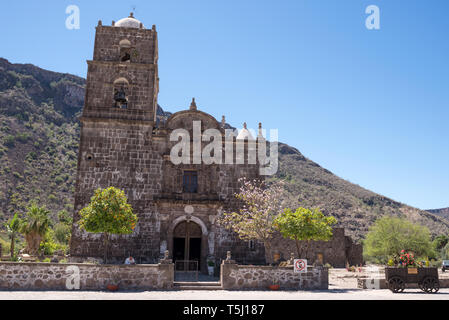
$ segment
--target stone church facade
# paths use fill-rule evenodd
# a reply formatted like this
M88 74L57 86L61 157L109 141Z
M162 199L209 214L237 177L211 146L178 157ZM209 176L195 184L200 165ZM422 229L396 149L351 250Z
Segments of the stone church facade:
M173 260L198 260L200 271L207 271L207 260L213 260L218 265L229 249L237 262L251 264L265 263L263 244L239 240L236 235L219 227L216 221L221 212L237 208L237 203L234 195L239 189L238 179L243 176L249 179L260 178L258 164L246 162L242 164L174 164L171 160L170 151L176 142L169 140L173 131L181 128L194 135L193 121L201 122L201 133L208 129L217 129L225 136L225 121L218 122L214 117L198 109L194 100L187 109L173 114L166 119L157 116L157 100L159 88L158 65L158 44L156 28L148 29L132 15L106 27L99 21L96 32L93 60L87 61L88 67L85 102L81 119L81 129L75 197L74 220L69 254L74 258L101 257L103 253L103 240L101 235L88 233L80 230L77 223L79 219L78 211L89 203L95 189L113 186L124 190L139 220L133 235L112 236L109 254L112 260L123 262L126 256L131 255L140 263L156 263L168 249ZM338 250L334 253L345 258L347 254ZM236 146L234 138L232 145L234 151ZM201 142L202 149L206 142Z

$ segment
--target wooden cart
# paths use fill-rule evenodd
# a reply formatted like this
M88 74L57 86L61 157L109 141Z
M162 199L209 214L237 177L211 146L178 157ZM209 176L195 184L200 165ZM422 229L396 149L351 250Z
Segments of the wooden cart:
M427 293L435 293L439 291L439 286L438 269L431 267L416 268L396 267L386 267L385 272L386 282L389 289L394 293L399 293L404 291L406 283L417 283L420 289Z

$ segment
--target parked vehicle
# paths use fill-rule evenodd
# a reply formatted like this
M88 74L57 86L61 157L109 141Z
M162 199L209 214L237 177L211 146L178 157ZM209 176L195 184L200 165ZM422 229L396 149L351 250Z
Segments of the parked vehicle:
M447 270L449 270L449 260L443 260L442 265L442 271L445 272Z

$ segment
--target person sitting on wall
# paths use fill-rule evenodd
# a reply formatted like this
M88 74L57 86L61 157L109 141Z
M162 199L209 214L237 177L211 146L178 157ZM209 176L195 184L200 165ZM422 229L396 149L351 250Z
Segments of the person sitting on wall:
M277 251L274 255L274 261L269 265L274 266L279 266L282 262L286 262L286 260L282 258L281 254L278 252Z
M125 264L135 264L135 262L134 258L130 255L127 259L126 257Z

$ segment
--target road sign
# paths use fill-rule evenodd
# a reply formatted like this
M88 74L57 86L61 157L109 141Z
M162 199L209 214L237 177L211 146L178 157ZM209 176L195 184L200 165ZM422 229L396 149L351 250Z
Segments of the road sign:
M306 272L307 270L307 260L305 259L294 259L294 272L299 272L297 273Z

